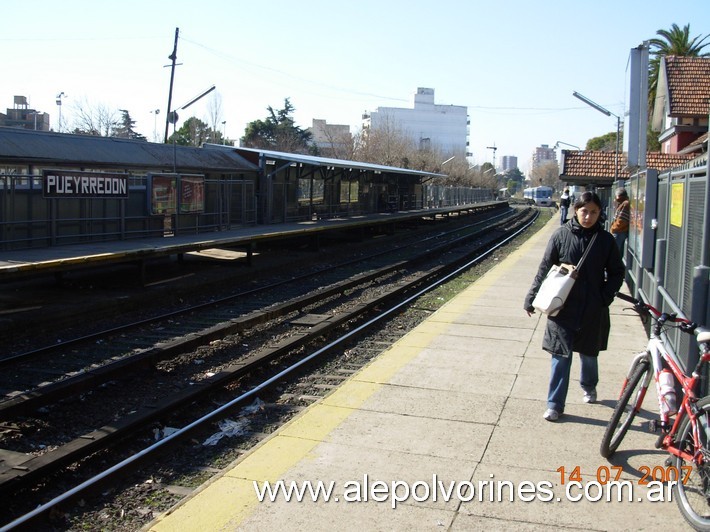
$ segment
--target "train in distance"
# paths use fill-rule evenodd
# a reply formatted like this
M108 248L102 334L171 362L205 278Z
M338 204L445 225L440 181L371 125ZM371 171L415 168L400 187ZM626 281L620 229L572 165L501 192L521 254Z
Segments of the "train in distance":
M553 206L554 204L552 197L554 190L552 187L546 186L539 186L524 189L523 195L525 199L531 200L536 206Z

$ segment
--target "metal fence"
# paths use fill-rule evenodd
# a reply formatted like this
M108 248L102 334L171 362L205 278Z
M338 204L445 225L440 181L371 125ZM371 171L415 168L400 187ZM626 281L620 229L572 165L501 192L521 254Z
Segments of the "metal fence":
M489 189L465 187L460 187L440 185L424 185L424 203L427 208L445 207L470 204L494 200L493 191Z
M128 198L48 198L43 195L42 176L29 174L0 174L0 250L26 249L78 243L131 239L159 236L216 231L255 223L256 215L254 184L248 180L222 179L204 179L204 207L200 212L161 214L152 214L150 208L150 192L148 186L148 176L128 176Z
M46 197L43 188L43 176L39 174L0 174L0 251L172 235L204 233L259 223L271 224L313 219L355 216L381 212L393 212L474 204L495 199L491 190L477 188L419 184L415 182L395 184L369 181L365 179L343 180L300 179L287 182L266 182L265 189L258 191L255 180L236 179L229 176L165 174L148 174L142 175L126 175L128 195L120 197ZM175 208L173 196L187 182L199 183L199 208L189 204L190 209Z
M628 273L627 281L632 291L656 307L668 312L675 312L707 327L710 314L708 287L710 283L710 217L708 213L710 206L710 188L708 184L708 158L706 153L683 166L661 173L650 170L635 175L625 184L630 197L632 217L625 259ZM669 336L673 349L686 366L696 364L698 353L696 341L687 335L674 330Z

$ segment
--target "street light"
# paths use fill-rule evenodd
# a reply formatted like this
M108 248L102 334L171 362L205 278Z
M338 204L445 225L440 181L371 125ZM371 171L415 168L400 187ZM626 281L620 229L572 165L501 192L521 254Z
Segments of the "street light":
M174 165L174 173L177 173L177 166L176 143L175 135L176 129L176 124L179 118L176 111L170 111L168 108L167 118L168 122L173 124L174 132L173 130L174 141L173 139ZM217 86L213 85L211 87L192 99L187 103L177 109L179 110L183 110L187 108L214 90ZM167 128L166 131L167 134Z
M226 120L222 122L223 130L223 145L226 145Z
M213 85L211 87L192 99L187 103L180 107L176 110L172 111L168 110L166 119L168 123L172 123L174 127L174 131L175 133L176 124L179 118L177 110L184 110L214 90L217 86Z
M619 166L618 162L619 156L620 128L620 117L584 96L575 91L572 95L607 116L612 116L616 117L617 121L616 150L615 148L615 165L614 182L618 181Z
M59 118L58 121L58 131L61 132L62 126L62 116L61 111L62 107L62 98L66 98L67 96L64 92L60 92L57 96L56 99L56 103L58 107Z
M580 151L583 151L578 146L572 145L561 141L557 141L554 147L554 149L557 149L561 144L564 145L574 148Z
M160 109L157 109L149 111L152 114L154 114L154 130L153 141L156 142L157 140L157 116L160 112Z

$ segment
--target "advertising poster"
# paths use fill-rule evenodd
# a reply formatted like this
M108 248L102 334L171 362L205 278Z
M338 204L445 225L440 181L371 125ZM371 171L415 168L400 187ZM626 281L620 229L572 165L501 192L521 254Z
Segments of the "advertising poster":
M197 213L204 212L204 177L198 176L182 176L180 180L180 204L179 211L181 214L192 213Z
M177 203L177 178L173 175L150 175L150 210L151 214L156 215L175 214Z
M626 189L629 194L630 208L629 237L628 245L632 250L636 257L641 257L642 251L644 221L646 205L645 202L645 196L647 184L647 179L645 174L640 174L637 179L632 180L631 185Z

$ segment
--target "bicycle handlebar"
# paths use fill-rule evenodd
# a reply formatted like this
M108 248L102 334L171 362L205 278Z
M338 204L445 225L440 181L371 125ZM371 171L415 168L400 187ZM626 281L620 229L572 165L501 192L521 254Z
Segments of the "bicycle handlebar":
M640 301L630 296L620 292L615 292L615 296L630 303L634 304L634 306L638 306L642 303Z
M654 307L628 295L616 291L615 296L634 305L634 310L640 313L644 313L647 312L653 315L662 324L667 322L678 323L681 330L687 333L693 334L698 326L699 325L684 318L681 318L674 314L663 313Z

